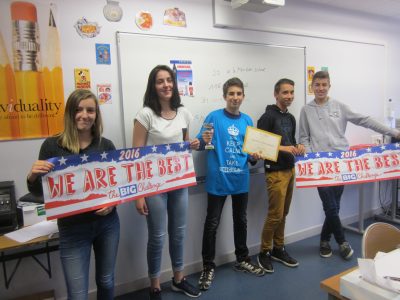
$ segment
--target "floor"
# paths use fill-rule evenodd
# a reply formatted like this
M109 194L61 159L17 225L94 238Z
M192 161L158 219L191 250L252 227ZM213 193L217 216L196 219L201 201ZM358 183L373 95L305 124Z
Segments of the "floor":
M214 281L211 287L208 291L203 292L199 299L204 300L222 300L226 299L233 300L261 299L288 300L307 299L305 300L322 299L327 299L327 294L319 287L320 281L331 276L357 265L357 257L361 257L361 243L362 235L346 230L346 237L354 249L354 253L353 258L349 261L343 260L339 255L336 243L332 242L331 245L334 250L333 255L329 258L323 258L319 256L319 235L293 243L287 246L287 251L295 258L299 261L300 265L296 268L289 268L277 262L274 263L275 272L261 277L257 277L232 270L233 263L225 264L217 267ZM170 287L170 281L162 285L162 296L163 300L168 300L191 299L182 293L173 292ZM148 288L131 293L115 298L121 300L136 299L134 300L148 299ZM191 283L197 284L200 273L189 275L187 278ZM251 258L255 261L256 257Z

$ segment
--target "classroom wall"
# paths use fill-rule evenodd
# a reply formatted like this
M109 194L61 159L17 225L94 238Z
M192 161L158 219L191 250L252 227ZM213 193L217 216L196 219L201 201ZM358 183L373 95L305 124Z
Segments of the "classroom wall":
M384 86L383 97L364 104L359 110L384 122L385 99L400 99L400 90L397 84L397 70L400 65L399 57L400 47L398 22L363 14L351 13L316 5L311 6L301 0L288 0L285 8L254 15L246 22L253 30L225 28L214 28L213 23L213 2L209 0L168 0L158 1L120 0L124 13L122 20L116 23L108 22L104 17L102 11L106 1L87 0L83 1L74 0L66 1L53 1L59 7L56 14L61 40L65 90L67 96L73 89L73 68L86 67L91 70L92 86L98 83L112 83L114 103L101 106L105 127L104 135L112 139L118 148L123 146L121 111L115 37L115 31L140 32L134 21L134 15L140 10L147 10L153 13L154 27L147 33L154 34L236 40L308 47L307 64L319 66L325 65L325 61L318 61L319 53L331 51L325 47L327 38L335 40L342 39L385 44L386 53L384 73L375 74L378 81L383 78ZM121 221L121 236L116 271L116 294L122 294L147 285L146 248L147 231L144 218L137 215L133 204L123 204L119 209ZM8 299L37 291L54 289L59 300L65 298L66 294L61 267L58 258L58 251L52 254L53 278L49 279L31 259L23 259L9 290L4 289L3 275L0 275L0 294L2 299ZM17 197L26 193L25 178L33 162L37 157L42 140L0 142L0 181L15 180ZM295 190L292 207L287 222L287 243L318 233L323 221L323 212L315 189ZM206 196L201 185L190 189L190 200L185 259L188 273L198 271L201 264L201 237L206 208ZM253 254L258 251L260 234L267 206L263 175L253 175L248 212L248 244ZM220 225L217 250L219 263L234 259L230 201L228 201ZM345 222L356 221L358 210L358 187L350 186L345 189L341 213ZM165 27L161 22L164 8L177 7L186 12L188 28ZM83 39L77 34L73 25L82 16L101 25L101 32L95 39ZM94 43L111 43L111 65L96 65ZM364 185L367 197L365 204L366 211L370 213L378 209L377 188L375 184ZM369 137L372 133L363 129L356 129L349 126L351 143L370 142ZM344 90L333 81L331 95L350 103L352 99L346 99L346 95L352 87L351 83ZM0 28L10 54L11 44L11 26L10 22ZM162 280L168 280L170 267L168 253L164 251ZM0 13L2 21L9 19L9 1L1 0ZM265 90L265 105L274 103L272 87ZM90 290L95 289L93 262L91 267ZM51 1L45 0L31 1L36 4L46 6ZM359 84L349 70L348 81ZM309 251L318 253L317 245ZM328 55L335 56L342 53L333 52ZM241 27L233 21L232 27ZM43 21L48 18L43 12ZM9 269L15 263L8 263Z

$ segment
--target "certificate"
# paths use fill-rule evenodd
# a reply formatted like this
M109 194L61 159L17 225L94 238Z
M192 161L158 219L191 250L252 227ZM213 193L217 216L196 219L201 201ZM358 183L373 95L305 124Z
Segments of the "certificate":
M247 126L246 133L243 147L243 151L250 154L257 153L263 158L276 162L278 157L279 148L281 141L281 136L270 132L255 128L256 127Z

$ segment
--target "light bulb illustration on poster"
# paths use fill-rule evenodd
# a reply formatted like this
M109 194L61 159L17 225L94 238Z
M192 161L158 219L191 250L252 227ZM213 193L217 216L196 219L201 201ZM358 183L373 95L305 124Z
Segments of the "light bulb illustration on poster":
M178 89L180 96L185 96L194 97L195 94L193 78L192 63L190 60L170 60L170 64L172 67L175 77L177 84Z

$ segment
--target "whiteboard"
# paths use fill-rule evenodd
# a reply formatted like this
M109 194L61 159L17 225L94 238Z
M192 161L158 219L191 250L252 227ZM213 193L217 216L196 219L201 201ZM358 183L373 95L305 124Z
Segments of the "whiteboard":
M190 110L195 119L189 127L190 137L195 137L200 130L204 119L211 111L225 107L223 96L222 87L225 81L232 77L239 77L245 84L245 98L241 107L241 111L249 115L255 124L264 111L266 106L276 102L273 96L273 89L276 82L281 78L288 78L295 81L295 100L290 108L291 113L298 119L301 108L305 103L305 48L234 41L164 36L117 32L117 41L121 96L125 147L131 147L132 143L133 122L137 113L143 106L143 97L146 87L149 73L156 65L163 64L171 66L170 62L175 60L191 62L193 96L181 96L182 104ZM198 177L204 176L206 172L205 150L193 153L196 173Z

